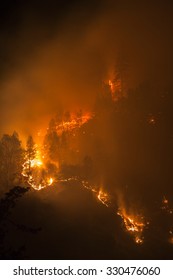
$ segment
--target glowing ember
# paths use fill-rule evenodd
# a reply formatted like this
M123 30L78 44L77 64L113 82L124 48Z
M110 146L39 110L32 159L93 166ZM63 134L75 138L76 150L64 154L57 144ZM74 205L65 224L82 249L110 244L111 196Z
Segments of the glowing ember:
M156 124L156 118L155 117L150 115L148 121L149 124L154 125Z
M143 220L144 218L141 216L140 216L135 217L129 216L123 211L119 210L117 213L123 220L126 230L130 232L130 233L134 235L134 239L137 244L142 244L143 242L143 238L142 234L144 229L146 225Z
M173 209L171 208L170 208L168 199L164 196L162 200L162 204L161 209L165 211L169 214L172 214L173 213Z
M168 199L165 198L165 195L163 198L163 202L164 204L168 204Z
M173 230L171 230L173 229L169 230L169 234L168 241L169 243L173 244Z
M96 187L92 187L88 182L83 180L82 182L81 182L83 187L93 192L97 193Z
M163 196L161 208L167 216L168 219L170 219L169 222L170 220L168 235L168 242L172 244L173 244L173 234L172 219L170 215L172 215L173 213L173 209L171 208L170 207L170 203L168 199L167 200L166 196Z
M135 241L137 244L142 244L143 243L143 239L138 237L137 238L136 236Z

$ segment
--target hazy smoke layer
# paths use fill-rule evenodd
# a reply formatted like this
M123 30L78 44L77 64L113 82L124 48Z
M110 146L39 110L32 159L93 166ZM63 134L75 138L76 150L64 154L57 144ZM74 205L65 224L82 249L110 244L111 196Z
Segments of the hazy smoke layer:
M144 1L129 3L129 1L81 1L50 1L46 5L41 1L25 3L19 1L8 7L4 7L2 19L3 27L0 38L1 63L0 72L1 107L0 111L1 125L1 131L6 132L18 131L23 135L35 132L47 125L47 121L56 111L65 109L75 110L81 108L88 109L92 108L96 96L100 90L102 81L106 79L112 74L117 58L122 57L128 64L128 76L129 87L134 87L142 81L150 79L163 85L171 81L172 59L172 25L171 4L164 2L164 6L157 1Z

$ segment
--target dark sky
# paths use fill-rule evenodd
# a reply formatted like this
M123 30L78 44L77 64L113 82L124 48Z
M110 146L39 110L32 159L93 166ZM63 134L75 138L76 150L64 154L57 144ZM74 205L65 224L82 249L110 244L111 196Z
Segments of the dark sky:
M100 89L102 81L107 79L111 76L118 56L126 57L129 65L129 87L134 87L142 81L149 79L162 86L169 84L172 79L172 72L173 58L172 54L173 40L173 33L172 6L171 1L117 1L110 0L100 1L65 1L7 1L1 2L0 15L0 58L1 124L3 132L12 132L14 129L25 135L33 131L33 122L36 130L45 125L48 118L61 108L75 110L81 107L87 110L92 107L96 96Z

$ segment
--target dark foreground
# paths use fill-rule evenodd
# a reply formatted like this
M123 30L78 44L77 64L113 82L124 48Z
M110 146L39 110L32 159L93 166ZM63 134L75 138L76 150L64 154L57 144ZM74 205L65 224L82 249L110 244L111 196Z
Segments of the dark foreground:
M173 259L173 245L158 238L152 229L148 230L145 235L145 242L141 245L135 244L131 236L127 233L123 227L121 218L114 214L112 210L99 203L92 193L86 189L82 189L80 185L72 183L63 184L48 188L38 192L33 190L30 191L20 198L2 226L6 229L5 237L2 243L1 259Z

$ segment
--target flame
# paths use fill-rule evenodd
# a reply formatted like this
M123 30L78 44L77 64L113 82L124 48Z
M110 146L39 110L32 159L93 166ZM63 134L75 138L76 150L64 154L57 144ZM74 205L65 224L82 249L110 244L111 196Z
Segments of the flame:
M100 201L100 202L106 206L107 207L109 207L109 195L105 192L104 192L101 190L99 190L99 192L97 196L97 197Z
M54 181L55 180L51 177L48 177L46 170L44 166L44 161L43 163L44 156L41 156L41 153L38 146L36 146L37 150L36 151L36 155L34 159L30 160L26 157L25 163L23 165L23 169L22 173L23 177L27 178L27 183L34 189L38 191L42 189L52 185ZM31 166L30 167L30 168L27 167ZM44 172L44 176L43 174Z
M84 114L79 117L73 116L73 118L71 120L67 121L62 121L61 123L56 126L57 131L60 135L63 131L71 131L77 128L79 128L93 118L94 115L91 113L89 112Z
M43 165L43 162L41 160L36 158L37 159L34 159L30 161L29 161L31 165L31 167L39 167Z
M131 233L134 237L134 239L135 243L140 245L141 244L144 242L143 231L145 227L149 224L149 222L145 223L144 221L144 217L139 215L136 216L132 215L127 215L126 211L124 210L119 209L119 210L117 213L123 220L126 230ZM98 199L101 203L107 207L112 207L112 202L110 194L104 192L101 188L98 192L96 187L92 187L87 181L81 181L83 187L95 193Z
M38 145L34 145L36 146L36 154L35 158L31 160L31 159L26 158L24 163L23 165L23 169L22 173L23 177L27 178L27 182L30 186L36 190L40 190L44 188L53 184L54 180L53 178L47 178L45 166L45 156L41 154L41 149ZM73 114L71 115L72 117L73 118L68 121L63 121L56 126L57 133L61 135L64 131L72 131L78 128L79 128L93 118L94 114L89 112L81 114L83 113L82 112L77 115ZM42 130L39 130L37 134L38 137L42 136ZM75 133L72 134L75 136Z
M128 232L134 236L134 240L136 244L142 244L144 241L143 233L144 229L149 223L144 221L144 217L140 215L135 216L133 215L127 215L125 210L119 209L119 211L115 214L120 215L124 223L125 227ZM110 194L104 192L101 188L98 192L98 188L96 186L92 186L89 182L84 180L80 180L80 178L76 176L77 177L73 176L75 177L64 178L57 180L60 182L79 181L83 187L94 193L100 202L105 206L111 208L113 208L113 206Z
M49 178L48 180L48 184L49 186L53 184L54 181L53 178Z
M123 220L125 227L127 231L134 235L134 239L137 244L142 244L144 240L143 236L142 235L143 231L146 226L146 225L143 220L144 220L143 216L139 216L135 217L136 216L127 215L125 211L119 210L117 213Z

